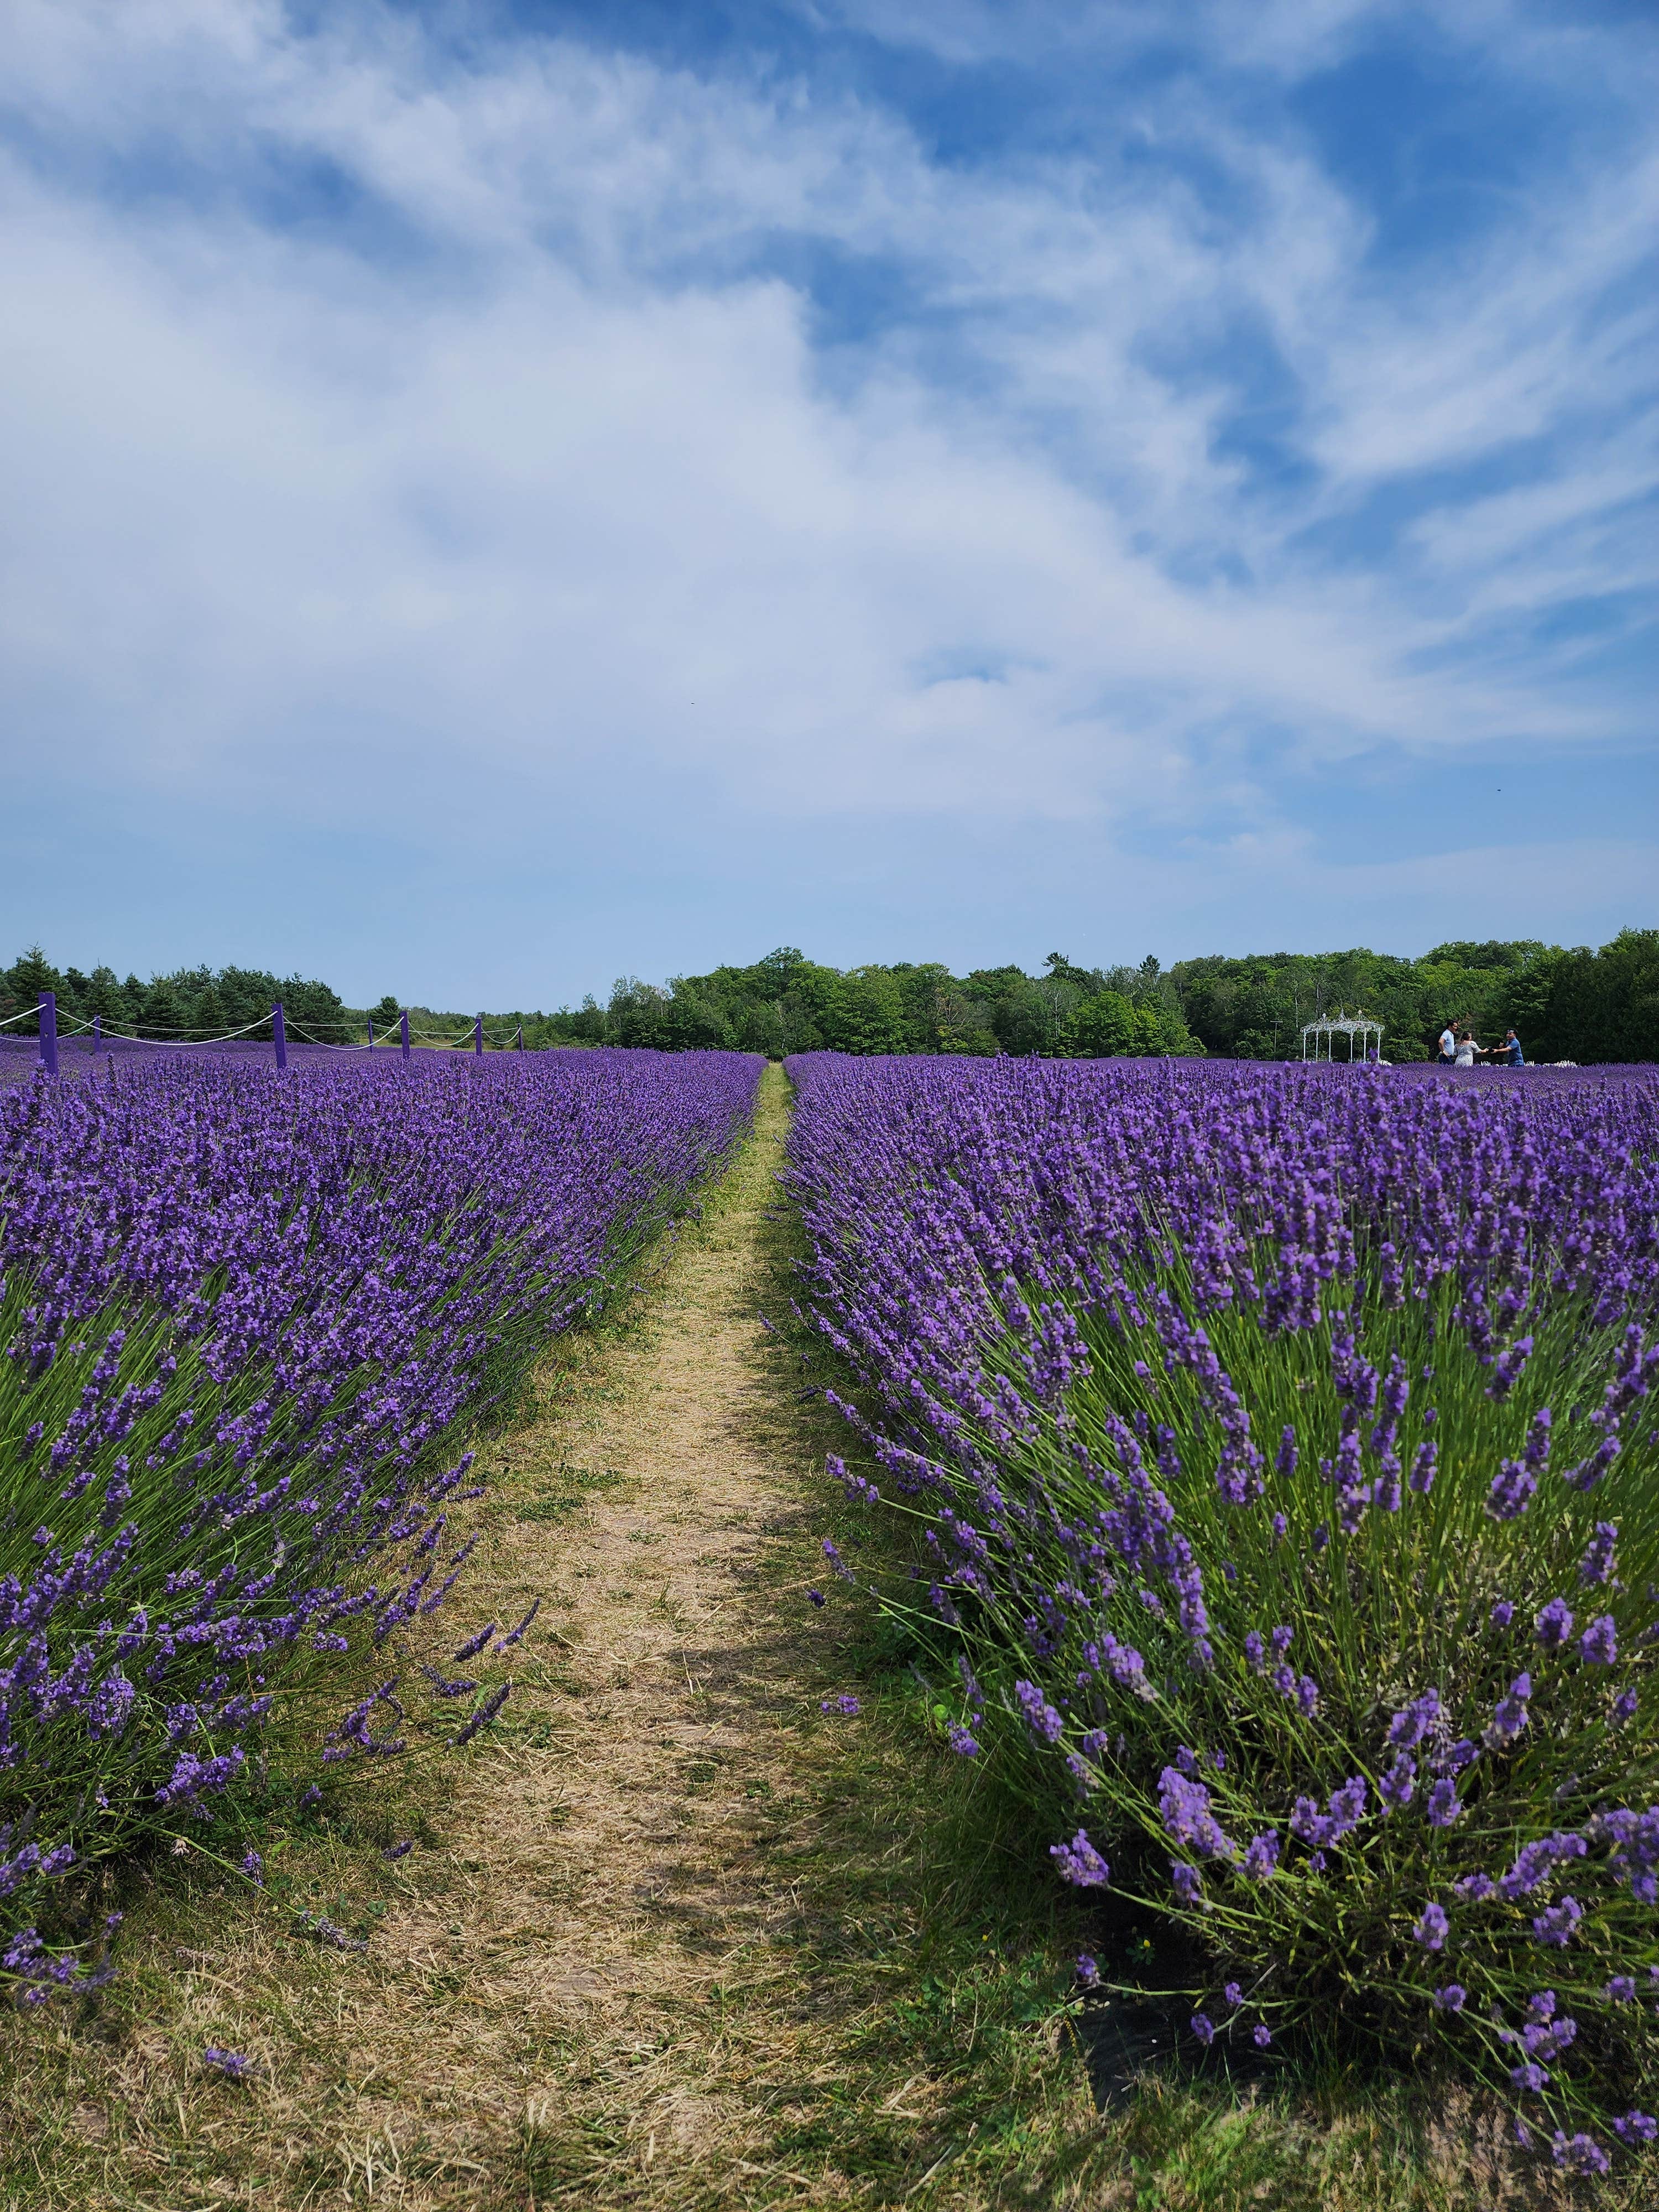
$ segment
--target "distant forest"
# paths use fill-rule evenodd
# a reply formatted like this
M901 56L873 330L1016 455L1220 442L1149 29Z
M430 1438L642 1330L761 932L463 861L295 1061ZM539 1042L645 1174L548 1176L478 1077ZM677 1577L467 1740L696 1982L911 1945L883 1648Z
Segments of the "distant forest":
M1513 1023L1532 1060L1659 1061L1659 930L1626 930L1598 951L1527 941L1449 942L1414 960L1358 950L1317 955L1208 956L1163 968L1154 957L1134 967L1087 967L1053 952L1036 976L1012 964L956 975L940 963L871 964L839 971L784 947L752 963L655 984L620 978L605 1005L486 1015L487 1042L509 1045L521 1026L526 1048L606 1043L674 1049L721 1047L781 1055L823 1048L857 1054L955 1054L1086 1057L1211 1055L1263 1060L1299 1058L1301 1024L1328 1011L1362 1009L1383 1023L1385 1058L1422 1060L1448 1019L1465 1020L1488 1042ZM111 1027L157 1038L210 1037L238 1030L269 1037L269 1006L280 996L292 1033L334 1044L364 1041L369 1021L380 1036L396 1022L401 1002L389 993L373 1008L351 1008L326 983L240 968L184 969L144 981L107 968L55 970L37 946L0 974L0 1018L33 1006L41 988L55 989L65 1024L100 1016ZM411 1028L441 1036L462 1036L473 1015L411 1006ZM33 1029L27 1015L9 1033Z

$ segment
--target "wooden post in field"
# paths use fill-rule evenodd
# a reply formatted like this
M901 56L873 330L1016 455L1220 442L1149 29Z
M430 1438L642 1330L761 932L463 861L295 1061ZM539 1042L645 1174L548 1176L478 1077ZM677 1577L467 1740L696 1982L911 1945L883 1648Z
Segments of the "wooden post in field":
M482 1014L480 1013L475 1019L474 1049L476 1056L482 1057L484 1050L482 1025Z
M56 993L43 989L39 996L40 1062L48 1074L57 1076L58 1070Z
M408 1012L406 1009L400 1013L400 1041L402 1058L407 1064L410 1055L410 1049Z
M283 1006L279 1000L272 1007L271 1013L275 1048L276 1066L279 1071L285 1070L288 1066Z

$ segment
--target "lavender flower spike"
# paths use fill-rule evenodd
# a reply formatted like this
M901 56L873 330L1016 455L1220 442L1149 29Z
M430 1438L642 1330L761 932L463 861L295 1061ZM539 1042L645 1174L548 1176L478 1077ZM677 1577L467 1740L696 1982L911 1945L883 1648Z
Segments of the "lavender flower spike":
M1058 1844L1049 1848L1060 1879L1078 1887L1103 1887L1109 1881L1109 1865L1095 1848L1085 1830L1079 1828L1069 1843Z

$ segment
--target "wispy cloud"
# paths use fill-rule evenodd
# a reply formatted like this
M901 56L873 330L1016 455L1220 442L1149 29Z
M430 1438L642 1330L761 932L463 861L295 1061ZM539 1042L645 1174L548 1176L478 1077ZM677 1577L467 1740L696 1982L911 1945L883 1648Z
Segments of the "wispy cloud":
M5 166L11 561L0 639L27 722L131 787L321 811L373 797L385 821L448 799L459 830L499 808L499 775L568 805L620 778L691 775L708 801L796 819L901 813L1101 824L1103 835L1304 836L1307 769L1375 750L1442 763L1498 743L1553 762L1640 741L1643 686L1629 650L1650 613L1654 297L1639 282L1659 191L1652 40L1640 28L1486 3L1454 27L1462 52L1559 112L1559 144L1446 250L1378 258L1384 210L1332 167L1301 99L1391 40L1438 52L1454 35L1399 9L1346 3L1196 11L1182 52L1163 9L827 8L794 16L790 40L687 58L498 21L460 46L437 14L345 6L305 29L271 0L35 1L15 9ZM971 84L1013 69L1036 120L950 154L884 63L910 51Z

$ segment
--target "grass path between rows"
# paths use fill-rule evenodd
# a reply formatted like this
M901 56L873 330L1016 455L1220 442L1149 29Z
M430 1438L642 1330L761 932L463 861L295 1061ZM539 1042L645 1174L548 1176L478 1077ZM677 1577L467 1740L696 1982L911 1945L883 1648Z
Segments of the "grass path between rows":
M12 2212L205 2212L208 2207L579 2208L989 2207L1227 2212L1247 2205L1395 2212L1522 2201L1464 2118L1409 2157L1396 2116L1352 2106L1334 2118L1235 2099L1224 2086L1146 2087L1101 2118L1066 2013L1066 1961L1086 1929L1042 1872L1047 1839L927 1735L926 1695L867 1604L829 1580L827 1607L809 1604L824 1534L866 1536L821 1474L823 1449L846 1444L814 1391L811 1341L787 1319L794 1228L776 1199L788 1085L770 1069L754 1135L623 1318L556 1352L532 1419L488 1443L489 1539L455 1600L454 1635L544 1601L507 1713L469 1753L378 1775L369 1793L270 1854L285 1903L229 1887L189 1856L136 1872L120 1978L96 2008L6 2027L0 2052L0 2198ZM296 1904L369 1937L347 1955L295 1936ZM239 2087L204 2068L208 2043L249 2053L259 2074ZM856 1718L820 1710L843 1688L864 1700ZM392 1864L382 1847L410 1835L417 1847Z

